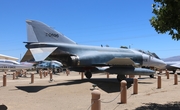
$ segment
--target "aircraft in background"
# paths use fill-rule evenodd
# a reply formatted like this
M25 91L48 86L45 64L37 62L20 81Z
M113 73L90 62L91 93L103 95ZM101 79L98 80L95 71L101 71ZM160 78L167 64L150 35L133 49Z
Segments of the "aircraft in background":
M175 73L177 69L180 69L180 61L165 61L166 65L167 63L166 69L170 71L174 71L172 72Z
M23 62L25 63L20 63L16 61L12 60L0 59L0 70L17 70L28 69L32 69L33 68L33 64L31 63L27 63Z
M1 54L0 55L0 59L10 60L17 61L18 61L18 58L14 57Z
M21 70L26 69L24 70L30 69L34 69L32 68L36 67L36 69L48 69L48 68L53 70L53 73L55 73L55 69L57 72L57 70L61 71L63 70L62 67L62 63L57 61L47 61L31 62L17 62L18 58L13 57L5 55L0 54L0 70Z
M25 62L21 64L22 63L17 62L18 60L19 59L11 56L9 56L0 54L0 70L14 70L29 69L34 67L32 65L34 64L29 63L25 63Z
M125 79L125 75L154 75L155 71L149 69L143 68L140 67L145 66L150 66L158 68L162 68L166 65L162 60L158 59L155 58L147 54L145 54L139 51L131 49L116 48L106 47L91 46L83 45L79 45L75 42L68 38L62 34L51 28L45 24L38 21L32 20L26 20L27 26L28 42L24 42L26 43L26 48L28 49L21 61L40 61L48 59L49 60L53 60L60 61L63 65L63 66L68 68L71 70L79 72L85 72L85 76L89 79L92 77L92 73L105 72L107 72L111 74L117 74L117 78L119 81L123 79Z
M177 69L180 69L180 56L174 56L172 57L171 57L163 59L163 61L167 64L166 69L169 71L173 71L171 72L175 73Z
M56 60L49 61L43 60L45 61L39 61L36 66L36 68L61 68L63 66L61 62L55 61Z
M179 70L180 68L180 62L179 58L180 56L176 56L172 57L164 59L163 60L166 64L167 65L163 68L159 70L163 70L167 69L169 71L173 71L174 74L178 68ZM149 52L147 53L154 57L158 59L161 59L154 53Z
M62 66L63 66L61 62L55 61L56 60L49 61L43 60L45 61L40 61L35 64L36 70L37 68L37 74L40 68L41 69L43 70L52 69L52 72L55 73L62 72L63 70Z

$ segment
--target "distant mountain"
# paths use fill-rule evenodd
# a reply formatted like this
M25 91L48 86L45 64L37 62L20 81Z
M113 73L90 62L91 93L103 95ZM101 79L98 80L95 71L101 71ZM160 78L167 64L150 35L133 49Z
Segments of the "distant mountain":
M179 56L175 56L167 58L162 58L162 60L167 61L180 61L180 54Z

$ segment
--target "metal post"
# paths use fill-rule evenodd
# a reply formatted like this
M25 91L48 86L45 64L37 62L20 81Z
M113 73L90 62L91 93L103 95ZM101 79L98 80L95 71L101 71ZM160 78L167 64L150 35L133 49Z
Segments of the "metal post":
M44 77L46 77L46 74L44 70L43 73Z
M84 74L85 73L81 72L81 79L84 79Z
M18 79L18 75L19 75L18 71L16 71L16 79Z
M45 75L48 76L48 71L45 71Z
M169 72L166 70L167 79L169 79Z
M91 103L92 107L91 105L91 110L101 110L101 106L100 95L101 95L99 90L94 90L91 92L92 96Z
M109 73L107 73L107 78L109 78Z
M27 77L27 73L28 72L24 71L24 77Z
M50 77L50 81L53 81L52 75L52 71L49 71Z
M3 86L6 86L6 74L4 74L3 77Z
M42 79L42 70L39 70L40 79Z
M174 75L174 85L177 85L178 83L178 76L176 72Z
M158 79L157 88L160 89L161 87L161 77L162 76L158 75Z
M133 83L133 94L138 94L138 79L136 78L134 78Z
M121 92L121 103L127 103L127 82L124 80L122 80L121 83L121 90L120 88Z
M34 83L34 73L31 73L31 83Z
M70 73L68 69L67 68L66 71L67 77Z
M17 74L13 72L13 80L15 80L16 75Z

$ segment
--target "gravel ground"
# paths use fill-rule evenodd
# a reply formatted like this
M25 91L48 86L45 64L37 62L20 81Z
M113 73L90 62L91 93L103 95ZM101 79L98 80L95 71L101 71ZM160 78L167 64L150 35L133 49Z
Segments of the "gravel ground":
M137 75L138 81L138 94L133 94L133 79L129 78L127 80L127 104L120 104L120 83L116 79L116 75L110 75L108 79L106 75L102 73L100 74L93 74L92 79L89 80L85 78L81 80L81 75L76 72L71 72L68 76L64 73L53 74L53 81L50 81L49 75L40 79L39 74L34 74L35 78L34 79L34 83L31 83L31 74L29 74L34 72L28 72L26 77L22 76L17 79L13 80L12 72L7 72L7 85L3 87L3 72L0 72L0 103L5 105L9 110L91 110L91 99L92 85L97 84L96 90L97 88L101 94L100 98L101 102L101 110L143 110L148 109L165 110L163 109L170 110L180 110L180 85L174 85L174 74L170 74L170 78L168 80L164 72L160 74L162 82L162 87L159 89L157 89L157 73L155 76L156 78L150 78L147 76L142 76L139 79ZM2 105L1 105L0 110L1 110Z

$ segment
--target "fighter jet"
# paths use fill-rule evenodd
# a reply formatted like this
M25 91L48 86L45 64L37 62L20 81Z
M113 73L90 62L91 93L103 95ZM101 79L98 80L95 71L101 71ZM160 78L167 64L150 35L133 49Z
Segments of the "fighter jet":
M22 59L22 61L40 61L48 59L49 60L55 60L60 61L63 65L63 66L67 67L71 70L79 72L85 72L85 76L89 79L92 77L92 73L105 72L107 72L111 74L117 74L117 78L119 81L123 79L125 79L125 75L152 75L156 72L154 71L149 69L143 68L140 67L144 66L148 64L149 65L158 68L163 68L166 64L161 60L155 58L143 53L136 50L119 48L106 47L96 46L80 45L75 42L59 32L53 29L47 25L41 22L34 20L26 20L27 28L27 32L28 40L25 45L28 50L27 51Z
M166 69L170 71L174 71L172 72L175 73L177 69L180 69L180 61L178 60L179 56L176 56L172 57L164 59L163 60L166 64L166 66L158 69L161 70L165 70ZM160 57L159 57L154 53L149 52L146 54L148 54L158 59L160 59Z
M172 72L175 73L177 69L180 69L180 61L165 61L166 65L167 63L166 69L170 71L174 71Z
M167 58L163 59L163 60L167 65L166 64L166 69L173 72L174 74L178 68L179 70L180 68L180 56L174 56Z

